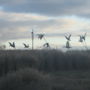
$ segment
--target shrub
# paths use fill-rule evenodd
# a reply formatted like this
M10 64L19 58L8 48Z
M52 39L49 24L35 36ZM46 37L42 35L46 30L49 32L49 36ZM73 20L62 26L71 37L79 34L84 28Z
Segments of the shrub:
M25 51L24 52L22 51L0 51L0 76L5 75L9 72L15 71L21 68L31 67L32 68L36 68L37 64L37 60L35 56L34 58L29 52Z
M2 77L0 80L0 90L50 90L49 81L48 83L48 78L49 76L48 75L44 75L36 70L35 69L25 68L27 69L22 69L12 73L7 74L7 76Z

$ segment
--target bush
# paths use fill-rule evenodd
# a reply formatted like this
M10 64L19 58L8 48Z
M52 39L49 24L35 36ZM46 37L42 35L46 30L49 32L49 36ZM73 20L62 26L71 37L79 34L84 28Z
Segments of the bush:
M15 71L21 68L31 67L32 68L36 68L37 64L37 60L36 57L35 57L28 52L26 51L22 52L24 51L0 51L0 76L6 75L9 71L10 72Z
M30 50L32 51L26 50L28 51L23 50L19 51L21 50L13 50L15 51L11 50L13 51L0 51L0 76L6 75L9 72L16 71L21 68L27 68L25 67L35 68L41 71L50 72L60 71L67 70L65 71L72 70L90 70L90 51L74 51L62 52L59 50L32 50L34 51Z
M58 50L48 50L44 51L39 51L43 53L38 53L40 54L39 57L40 55L39 61L40 65L39 66L39 70L46 71L47 72L60 71L67 70L65 71L70 70L90 70L90 52L84 51L74 51L62 52Z
M46 75L48 76L41 74L43 73L38 72L37 70L33 69L25 68L27 69L22 69L12 73L7 74L7 76L2 77L0 80L0 90L50 90L49 82L47 81L49 80L48 77L50 76Z

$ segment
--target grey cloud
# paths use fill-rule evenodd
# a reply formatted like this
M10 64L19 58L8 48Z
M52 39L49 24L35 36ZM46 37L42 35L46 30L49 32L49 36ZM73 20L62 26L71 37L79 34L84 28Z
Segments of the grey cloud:
M10 0L4 1L6 0L0 0L0 3L3 7L4 5L4 10L12 12L22 12L35 13L48 15L53 16L68 15L74 15L72 14L76 15L80 15L84 16L88 14L89 13L83 13L84 10L88 9L90 11L88 7L89 7L89 5L90 1L88 0Z
M90 1L88 0L0 0L0 5L3 6L4 10L4 11L11 12L24 13L22 12L29 13L43 14L49 16L50 16L71 15L78 15L83 16L90 17L90 13L88 12L90 12L89 7L90 7L89 5ZM35 25L36 25L41 28L39 30L35 30L38 32L39 31L43 32L43 29L50 26L53 26L58 23L56 21L51 19L52 20L42 21L33 21L35 20L19 21L15 22L6 20L7 19L1 19L0 17L0 40L18 39L19 38L26 38L30 37L30 36L31 28ZM18 27L28 27L28 29L30 29L25 32L24 33L19 31ZM60 36L58 35L62 36L63 34L56 33L48 34L47 32L47 36ZM58 25L62 25L64 23L60 21ZM87 9L87 13L86 11Z
M12 39L25 38L29 38L31 34L30 34L32 27L32 26L36 25L41 28L37 31L37 27L35 31L38 32L38 31L42 31L43 33L43 28L48 27L50 25L54 25L55 23L55 21L54 20L40 21L32 21L34 20L28 21L19 21L15 22L11 21L13 22L9 21L4 20L0 21L0 31L1 35L0 40L3 40L1 39L6 40ZM24 27L29 27L27 28L29 29L24 32L19 31L18 27L19 29L19 27L26 28Z

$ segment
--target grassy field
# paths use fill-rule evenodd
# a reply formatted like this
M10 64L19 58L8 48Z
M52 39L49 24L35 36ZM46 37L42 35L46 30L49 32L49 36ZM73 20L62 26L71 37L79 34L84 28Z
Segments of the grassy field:
M27 50L8 50L6 51L0 51L0 90L90 90L90 51L72 51L62 52L58 50L35 50L31 51Z

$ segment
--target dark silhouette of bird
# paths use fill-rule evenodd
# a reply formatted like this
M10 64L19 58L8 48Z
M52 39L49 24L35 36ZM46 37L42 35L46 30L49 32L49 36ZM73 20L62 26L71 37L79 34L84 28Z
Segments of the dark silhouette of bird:
M38 35L38 39L40 39L41 40L44 36L44 34L36 34Z
M29 45L28 45L24 43L23 42L24 48L29 48Z
M82 38L85 42L86 36L86 32L83 36L82 34Z
M67 41L66 44L66 48L71 48L70 45L69 41Z
M82 42L86 40L86 33L83 35L79 35L80 37L79 42Z
M80 35L79 35L80 37L79 42L83 43L81 42L83 42L82 36Z
M65 34L65 38L69 41L70 41L71 35L71 34L70 34L66 36Z
M42 46L46 47L50 47L49 43L46 43Z
M9 45L14 48L15 48L15 42L11 43L10 41L9 44Z

